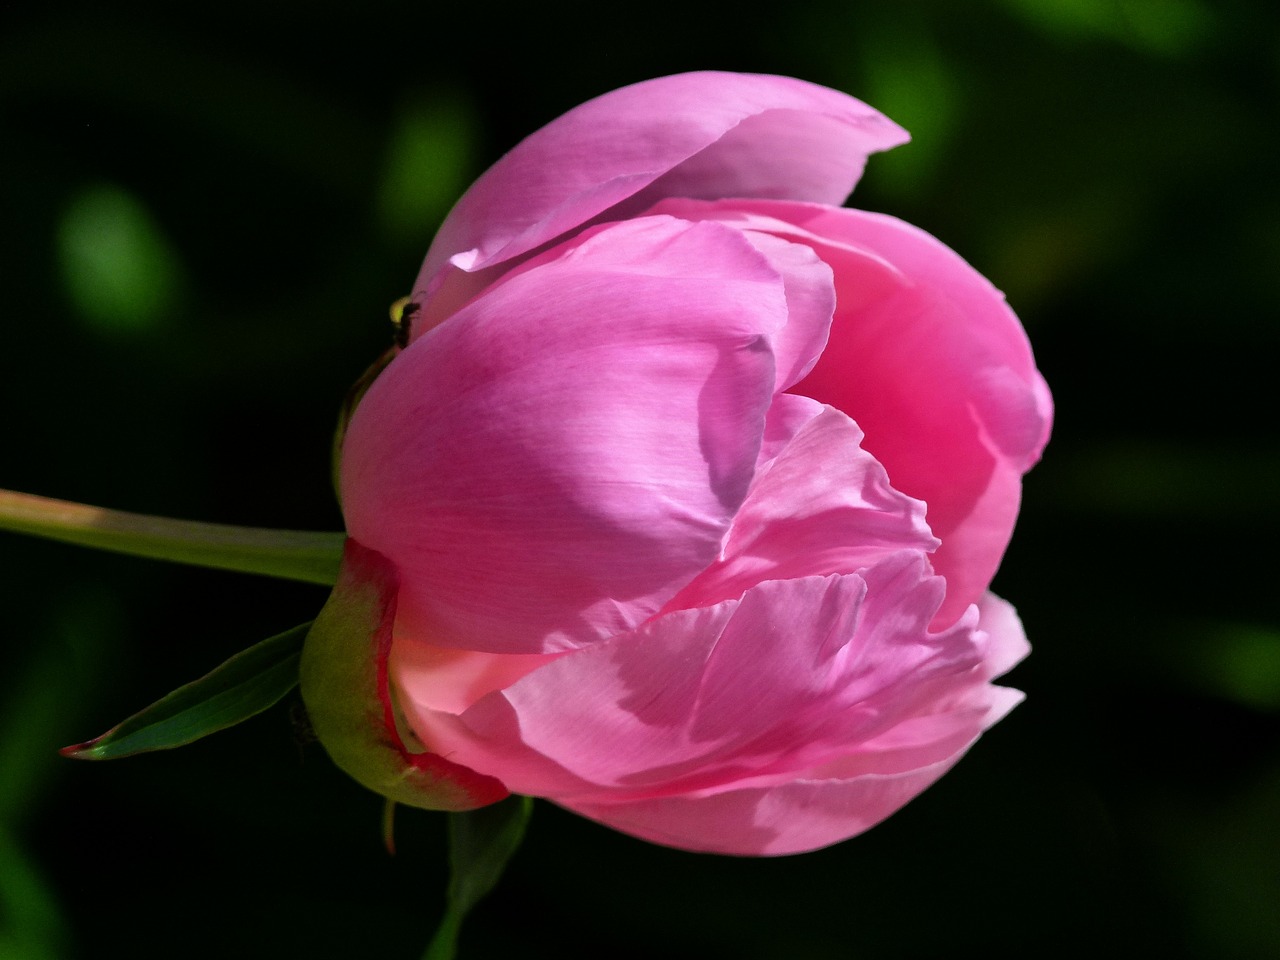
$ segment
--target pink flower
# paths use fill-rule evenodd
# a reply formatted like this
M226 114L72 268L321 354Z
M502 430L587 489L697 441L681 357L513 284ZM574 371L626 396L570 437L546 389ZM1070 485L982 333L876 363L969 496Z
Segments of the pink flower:
M841 93L784 77L696 72L633 85L579 106L525 140L476 182L442 225L414 289L409 343L364 395L345 436L340 482L349 537L384 560L393 589L389 692L410 732L433 755L514 792L536 795L638 837L682 848L740 854L787 854L841 841L879 822L941 776L1022 694L990 683L1028 652L1016 613L987 589L1014 528L1022 475L1037 459L1048 435L1052 404L1021 327L997 290L938 240L894 218L841 207L870 154L906 142L905 132L871 108Z

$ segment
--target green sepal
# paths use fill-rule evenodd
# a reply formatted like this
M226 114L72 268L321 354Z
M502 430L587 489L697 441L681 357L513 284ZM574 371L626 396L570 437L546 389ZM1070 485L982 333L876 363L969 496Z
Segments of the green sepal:
M397 803L425 809L457 811L468 810L494 803L509 795L502 782L428 752L411 752L401 734L387 675L387 660L391 647L398 583L393 566L381 555L348 538L336 586L306 638L300 668L301 691L313 731L336 764L362 785Z
M311 624L304 624L263 641L233 656L204 677L178 688L95 739L61 749L62 756L77 759L102 760L122 758L145 752L179 747L242 722L274 705L297 684L303 641Z
M522 842L533 805L532 797L512 796L506 800L479 810L451 814L449 820L451 875L445 914L422 960L453 960L461 924L466 914L496 886L510 859Z

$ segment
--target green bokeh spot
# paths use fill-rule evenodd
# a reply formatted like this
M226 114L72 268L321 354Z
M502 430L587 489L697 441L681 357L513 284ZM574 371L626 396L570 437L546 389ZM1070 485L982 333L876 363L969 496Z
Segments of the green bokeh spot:
M1213 26L1213 15L1200 0L1041 0L1003 0L1006 7L1043 32L1070 38L1096 37L1108 39L1145 52L1176 57L1190 52L1203 42Z
M1237 702L1264 711L1280 711L1280 632L1250 625L1224 626L1210 641L1205 664L1209 678L1221 692Z
M466 186L471 176L476 139L474 110L463 97L438 91L408 103L401 111L390 138L378 200L379 220L385 232L395 240L420 245L426 242Z
M959 64L950 64L923 32L904 30L873 38L876 42L868 43L862 61L866 76L865 99L910 132L912 139L910 143L872 158L871 169L877 189L902 197L914 197L939 171L952 135L960 123L964 108L962 93L964 83Z
M81 191L68 206L58 230L59 257L65 292L80 317L91 327L106 332L140 332L155 328L176 302L180 285L178 259L170 244L141 202L123 189L110 185L97 185Z

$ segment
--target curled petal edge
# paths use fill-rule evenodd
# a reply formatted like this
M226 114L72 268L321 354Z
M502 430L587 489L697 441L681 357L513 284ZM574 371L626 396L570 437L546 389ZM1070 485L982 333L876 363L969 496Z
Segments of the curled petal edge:
M788 77L706 71L656 78L606 93L577 107L530 135L485 172L457 203L438 231L414 286L414 301L422 306L414 327L426 330L442 321L523 256L594 221L627 219L664 197L760 197L840 205L855 187L869 155L908 142L907 132L871 107L843 93Z
M396 803L432 810L461 811L486 806L510 794L502 782L428 752L411 752L401 734L387 676L387 663L391 647L398 581L394 568L383 556L347 538L337 583L304 642L300 667L301 692L314 731L336 765L362 785Z

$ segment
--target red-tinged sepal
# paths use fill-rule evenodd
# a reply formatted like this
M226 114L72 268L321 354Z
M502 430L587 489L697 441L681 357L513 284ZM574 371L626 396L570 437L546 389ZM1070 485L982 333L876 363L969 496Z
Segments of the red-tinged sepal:
M426 809L460 811L482 807L502 799L509 793L500 781L430 753L410 752L397 727L395 709L386 673L396 609L397 577L393 566L381 555L348 538L337 583L304 643L300 668L301 691L313 729L334 762L358 782L394 802Z

